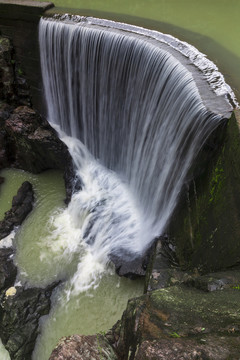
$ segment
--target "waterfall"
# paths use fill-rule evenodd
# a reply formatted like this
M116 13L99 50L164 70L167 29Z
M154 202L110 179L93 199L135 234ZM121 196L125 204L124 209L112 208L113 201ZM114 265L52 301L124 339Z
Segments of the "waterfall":
M82 190L74 194L66 212L74 224L71 228L80 229L80 237L91 251L106 262L109 254L129 253L133 257L142 253L151 243L155 237L163 233L175 207L190 166L209 135L213 132L225 116L210 110L200 93L193 75L196 70L189 69L165 46L151 37L119 29L92 23L86 20L77 23L41 18L39 34L42 72L49 122L58 129L60 136L67 144L76 166L76 171L82 182Z

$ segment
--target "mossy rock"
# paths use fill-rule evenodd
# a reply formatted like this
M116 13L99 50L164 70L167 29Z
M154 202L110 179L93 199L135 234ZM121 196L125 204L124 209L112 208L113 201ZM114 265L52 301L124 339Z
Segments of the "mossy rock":
M215 271L233 266L240 263L240 163L240 138L238 122L240 118L238 111L235 111L228 123L225 136L222 144L220 144L219 149L207 165L205 163L205 171L197 179L190 182L189 187L184 194L185 199L178 208L169 226L169 232L171 239L173 239L177 247L177 254L182 268L187 269L197 268L201 272ZM202 164L197 164L200 168Z
M237 359L240 352L240 314L239 305L240 291L236 288L230 288L222 291L206 292L183 285L156 290L139 298L130 300L122 319L122 325L118 350L123 359L132 359L137 360L169 358L174 360L180 359Z

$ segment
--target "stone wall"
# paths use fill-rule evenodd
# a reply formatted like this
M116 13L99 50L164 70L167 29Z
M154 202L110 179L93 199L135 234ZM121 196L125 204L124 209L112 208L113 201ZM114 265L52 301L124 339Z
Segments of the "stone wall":
M16 60L19 64L19 72L25 76L31 88L31 93L33 106L43 114L42 103L42 88L40 64L38 38L38 24L41 16L48 8L55 6L51 3L47 2L40 2L25 0L0 0L0 34L11 39L15 50L15 56Z

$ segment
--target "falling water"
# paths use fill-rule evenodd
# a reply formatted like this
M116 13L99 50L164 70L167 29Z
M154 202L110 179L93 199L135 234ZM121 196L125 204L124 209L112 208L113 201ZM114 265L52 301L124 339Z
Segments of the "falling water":
M195 71L200 78L199 70L188 69L168 47L155 39L137 33L95 24L85 19L77 23L41 19L39 33L42 71L49 122L58 129L60 136L67 144L76 166L76 170L82 184L82 190L74 194L68 207L62 215L65 220L58 223L70 223L68 238L72 237L70 233L75 229L76 243L84 243L87 248L85 260L80 261L77 276L84 273L83 268L97 260L99 267L96 271L102 272L101 266L107 262L109 254L129 253L133 257L142 253L151 243L155 237L163 233L174 209L189 168L207 138L223 119L225 115L219 115L209 110L199 91L192 73ZM92 278L84 280L84 284L91 282ZM76 276L72 281L76 284Z

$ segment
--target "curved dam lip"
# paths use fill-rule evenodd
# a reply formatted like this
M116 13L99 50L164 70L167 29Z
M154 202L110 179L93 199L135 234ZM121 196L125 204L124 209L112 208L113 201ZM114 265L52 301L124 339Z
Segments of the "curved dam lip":
M62 15L56 14L46 18L49 19L58 20L69 24L85 26L91 28L97 28L100 30L108 31L131 35L148 42L170 54L186 68L190 72L198 90L201 99L206 109L212 113L220 115L224 118L230 118L233 108L238 107L238 104L231 88L225 81L223 76L218 70L217 66L193 46L170 35L136 26L110 20L66 14Z

